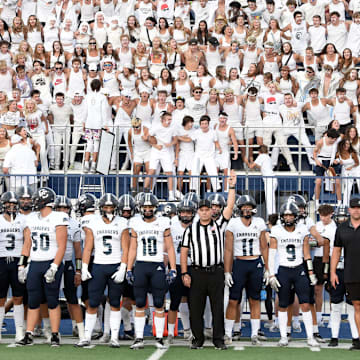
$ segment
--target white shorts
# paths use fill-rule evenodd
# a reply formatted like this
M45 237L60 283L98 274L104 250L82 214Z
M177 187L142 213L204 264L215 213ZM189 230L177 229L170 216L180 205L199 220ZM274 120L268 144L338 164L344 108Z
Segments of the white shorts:
M181 152L180 150L179 155L179 159L177 171L183 172L186 170L191 171L193 159L194 157L194 152Z
M236 139L239 140L244 140L244 129L239 127L233 127ZM231 124L230 126L232 126Z
M220 170L229 169L230 167L230 153L228 152L222 152L221 154L217 153L215 159L216 165Z
M256 128L252 128L250 127L246 129L244 129L244 133L247 138L250 139L257 137L263 137L264 129L259 127L264 125L261 123L259 124L254 124L252 125L257 126Z
M133 162L136 163L146 163L150 161L151 149L148 150L143 152L134 152L134 157Z
M156 170L159 164L160 164L164 172L172 172L173 170L173 157L170 151L160 151L152 147L151 151L149 168L152 170Z

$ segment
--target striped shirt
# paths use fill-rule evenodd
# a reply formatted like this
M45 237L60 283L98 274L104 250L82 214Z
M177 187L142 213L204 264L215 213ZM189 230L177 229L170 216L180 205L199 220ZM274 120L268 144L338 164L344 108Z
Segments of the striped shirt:
M205 267L224 264L223 263L224 245L222 232L220 228L216 222L212 221L207 225L201 225L199 219L197 219L185 230L181 246L189 248L191 261L193 266Z

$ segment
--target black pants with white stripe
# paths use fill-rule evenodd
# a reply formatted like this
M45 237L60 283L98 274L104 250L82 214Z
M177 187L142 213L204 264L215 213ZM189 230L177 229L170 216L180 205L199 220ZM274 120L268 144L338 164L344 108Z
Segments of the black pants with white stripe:
M222 267L218 267L213 272L209 272L199 269L192 269L191 278L191 284L189 297L190 317L191 328L194 340L198 345L202 345L204 342L204 337L203 318L207 296L209 295L213 319L213 342L215 346L223 343L224 331L224 271Z

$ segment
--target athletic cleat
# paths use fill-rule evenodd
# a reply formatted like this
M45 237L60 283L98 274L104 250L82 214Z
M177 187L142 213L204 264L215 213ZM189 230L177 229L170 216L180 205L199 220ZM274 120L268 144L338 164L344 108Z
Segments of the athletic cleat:
M130 331L124 331L124 334L122 338L124 340L134 340L134 331L132 330L128 330Z
M360 350L360 342L359 338L355 339L352 339L352 346L348 349L352 351Z
M41 328L42 327L37 325L34 330L33 332L33 336L36 337L41 337L45 334L43 334L43 329Z
M271 328L272 325L274 324L273 321L267 321L264 323L264 327L268 329Z
M117 339L111 339L109 346L112 348L120 348L120 344Z
M319 347L320 345L316 340L315 338L311 338L307 340L307 343L309 347Z
M106 333L104 333L102 337L99 340L100 343L109 343L110 341L110 334Z
M208 339L212 339L213 333L212 328L205 328L204 333L205 338Z
M89 340L85 339L81 339L78 343L73 346L77 347L82 348L90 346L90 344L91 344Z
M190 344L190 349L192 350L196 350L203 349L203 346L196 342L192 342L191 346Z
M289 346L288 345L288 339L286 338L281 338L278 343L278 346L283 347Z
M170 345L174 343L174 335L168 335L167 340L167 344L169 344Z
M315 339L318 343L325 343L326 341L327 340L323 339L321 335L319 334L321 333L314 333L313 335Z
M52 333L50 343L52 348L53 347L59 347L60 345L60 337L58 333Z
M220 343L215 345L215 350L225 350L229 349L227 347L224 343Z
M262 345L261 341L260 341L258 336L256 335L255 335L251 337L251 344L255 346L258 346Z
M302 331L302 330L300 322L293 322L292 324L292 328L295 333L301 333Z
M44 328L43 331L43 336L45 339L45 343L49 344L51 343L51 339L52 335L51 330L50 328Z
M331 338L330 342L328 343L328 347L337 347L338 345L338 338Z
M232 343L232 338L227 335L224 336L224 341L225 345L231 345Z
M76 327L74 328L73 328L72 332L72 336L75 337L79 337L79 335L78 328Z
M91 340L98 340L103 336L103 332L100 330L94 330L92 335Z
M266 337L264 332L260 330L258 332L258 339L262 341L266 341L267 339L267 337Z
M279 328L277 324L274 323L269 329L270 332L279 332Z
M157 348L162 350L167 349L167 347L164 343L163 338L156 338L156 341L155 345Z
M136 338L134 342L130 347L132 349L143 349L144 347L144 340L141 338Z
M191 341L193 337L192 334L191 329L188 329L183 331L184 340Z
M237 331L233 333L232 340L235 341L239 341L241 338L241 331Z
M33 335L29 332L26 332L25 335L20 341L16 342L16 345L21 346L32 346L34 343L33 339Z

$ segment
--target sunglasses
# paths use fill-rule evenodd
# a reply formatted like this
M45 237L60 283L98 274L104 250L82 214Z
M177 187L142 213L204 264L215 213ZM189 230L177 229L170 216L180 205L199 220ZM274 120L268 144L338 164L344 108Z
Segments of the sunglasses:
M91 42L88 44L92 45L96 45L96 42Z
M64 68L60 67L55 67L55 70L62 70Z
M140 129L140 126L133 126L133 129Z
M311 74L315 73L312 71L306 71L306 73Z
M123 97L130 99L132 97L130 96L126 95Z
M113 65L111 64L105 64L102 66L107 67L111 67Z
M194 94L202 94L202 91L194 91Z

